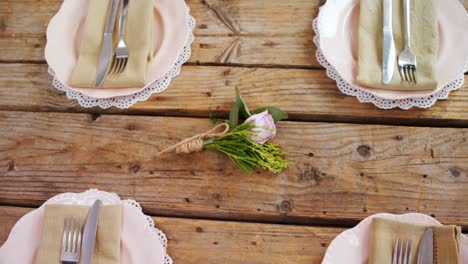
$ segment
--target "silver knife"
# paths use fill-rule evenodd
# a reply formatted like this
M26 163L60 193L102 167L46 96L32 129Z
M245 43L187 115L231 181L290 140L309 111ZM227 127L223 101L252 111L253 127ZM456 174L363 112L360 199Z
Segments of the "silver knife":
M433 232L432 228L426 228L425 232L424 233L420 242L418 253L418 257L417 264L433 264Z
M383 62L382 66L383 70L382 75L382 80L384 84L389 84L393 77L396 60L396 53L393 35L392 18L392 0L383 0Z
M109 65L110 64L113 51L113 35L117 14L119 4L119 0L112 0L111 3L110 9L108 13L107 24L105 29L103 42L101 50L99 62L97 70L96 81L95 85L97 87L101 86L105 79Z
M102 200L96 200L90 209L87 218L84 230L82 243L81 264L91 264L93 252L94 251L97 228L99 216L100 207L102 206Z

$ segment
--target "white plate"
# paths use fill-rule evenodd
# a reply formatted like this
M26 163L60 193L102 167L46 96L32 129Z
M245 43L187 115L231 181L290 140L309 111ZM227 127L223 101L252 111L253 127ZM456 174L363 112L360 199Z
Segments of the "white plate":
M151 218L144 215L138 203L132 200L122 200L115 194L92 189L82 193L66 193L58 195L48 200L45 204L59 204L82 205L91 206L96 199L102 200L104 205L121 204L123 208L122 219L121 248L121 263L126 264L139 264L143 263L160 264L170 264L173 262L166 253L167 240L165 236L161 231L154 228L154 223ZM42 222L44 206L41 207L23 216L15 225L11 231L7 240L0 249L0 263L3 264L9 263L13 264L29 264L34 263L35 258L41 236Z
M355 227L345 231L336 237L331 243L327 250L324 258L321 264L364 264L368 263L369 253L370 255L371 227L372 219L376 217L417 224L436 225L441 225L441 223L429 216L417 213L413 213L398 215L383 213L370 216L366 218ZM461 234L460 241L461 255L462 263L468 263L468 237Z
M436 66L437 78L439 85L437 90L433 91L396 91L372 88L360 86L356 80L357 66L358 30L360 6L359 5L359 0L329 0L320 8L320 12L318 17L319 49L327 61L336 71L345 82L354 88L362 90L380 98L391 100L400 100L408 98L418 98L431 96L438 92L444 87L462 77L468 64L468 30L468 16L463 5L457 0L451 0L437 1L439 14L438 18L439 24L439 54Z

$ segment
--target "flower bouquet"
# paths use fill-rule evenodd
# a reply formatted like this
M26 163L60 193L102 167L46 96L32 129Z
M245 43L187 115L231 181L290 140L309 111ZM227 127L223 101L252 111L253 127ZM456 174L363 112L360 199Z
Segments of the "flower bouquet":
M238 166L240 170L246 173L252 173L256 167L260 167L275 173L279 173L292 163L284 158L288 154L281 150L280 146L270 142L276 135L276 123L289 117L286 113L275 107L263 107L250 111L240 93L239 89L236 87L236 100L232 107L228 121L220 121L215 118L211 118L212 122L217 125L209 131L184 140L177 144L161 152L161 154L173 151L177 153L189 153L196 152L206 149L217 151L225 154ZM220 133L216 131L223 129Z

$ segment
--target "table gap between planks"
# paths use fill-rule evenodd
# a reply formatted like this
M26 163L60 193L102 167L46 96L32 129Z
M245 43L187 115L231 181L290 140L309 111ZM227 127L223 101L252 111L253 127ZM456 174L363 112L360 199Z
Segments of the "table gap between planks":
M323 1L313 0L192 0L186 1L197 21L191 59L166 91L126 110L85 109L52 87L43 56L47 23L61 6L61 0L2 0L0 4L0 244L4 242L13 224L22 216L52 196L64 192L80 192L90 188L98 188L140 201L146 214L154 215L157 224L169 237L169 252L177 263L320 263L326 248L334 236L368 216L380 212L402 213L419 212L431 215L443 222L468 227L468 151L468 84L430 109L381 110L340 93L316 61L311 23ZM282 145L294 163L289 170L277 176L259 170L253 175L242 174L221 154L206 152L185 156L154 157L158 151L210 126L207 120L210 106L220 117L225 117L231 106L235 86L239 86L249 106L276 105L289 112L292 120L280 123L276 142Z

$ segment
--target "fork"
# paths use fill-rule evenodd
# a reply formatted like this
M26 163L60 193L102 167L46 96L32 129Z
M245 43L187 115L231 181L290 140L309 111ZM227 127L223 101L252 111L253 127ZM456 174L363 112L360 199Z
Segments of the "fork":
M60 258L61 264L78 264L80 256L81 249L82 235L82 222L71 217L66 217L64 221L64 228L62 241L61 254Z
M413 246L413 240L411 239L403 239L397 238L396 242L395 243L393 251L392 264L412 264Z
M125 29L125 25L128 7L129 0L123 0L123 4L121 14L120 20L119 37L119 41L117 47L115 51L114 56L109 72L110 75L116 75L121 73L125 70L128 60L129 55L129 51L125 42L124 37Z
M411 41L410 34L411 36L410 25L410 0L403 0L404 4L403 10L404 8L405 30L405 48L398 57L398 62L399 70L402 81L407 81L405 82L416 84L416 74L417 64L416 57L411 48Z

